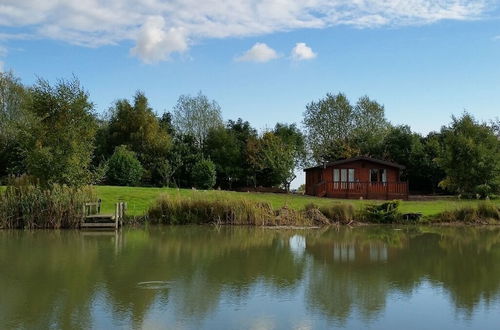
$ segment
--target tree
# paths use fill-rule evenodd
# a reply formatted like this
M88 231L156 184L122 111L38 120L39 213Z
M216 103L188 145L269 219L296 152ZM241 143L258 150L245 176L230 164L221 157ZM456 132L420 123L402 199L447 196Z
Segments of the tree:
M340 93L336 95L328 93L325 98L316 102L312 102L306 106L303 123L306 130L307 141L314 161L318 163L328 160L335 160L352 156L353 151L351 150L349 142L354 126L354 111L345 94Z
M294 146L290 144L286 144L279 136L272 132L265 132L258 141L256 146L252 149L255 153L250 155L250 158L255 167L258 171L258 180L265 186L270 186L281 185L289 192L290 183L295 179L294 171L296 163L296 154Z
M216 166L217 176L217 185L226 189L231 189L235 187L245 187L251 184L252 171L247 155L247 142L250 138L258 136L256 132L247 121L243 121L240 117L237 121L229 120L225 127L217 127L210 130L205 142L204 153L213 161Z
M110 184L122 186L134 186L139 183L143 174L144 170L140 162L133 151L128 150L127 146L123 145L117 147L108 162L107 179Z
M203 159L198 162L194 165L192 175L195 188L202 189L211 189L215 185L216 179L216 172L215 165L211 160Z
M213 128L223 126L220 106L214 100L210 101L206 96L199 92L197 96L183 95L180 96L176 105L174 108L174 125L177 131L183 134L192 135L195 139L197 146L201 149L209 132Z
M192 170L195 164L203 158L201 151L196 145L194 137L190 135L176 134L174 137L174 141L173 146L168 156L168 160L171 167L172 178L174 186L181 187L193 187L192 174Z
M134 97L133 105L126 99L116 101L113 107L110 111L110 118L107 133L107 152L110 153L115 148L120 145L126 145L131 150L135 152L145 170L144 179L151 183L160 185L164 184L165 180L158 170L158 164L164 164L167 159L171 145L171 137L166 128L168 118L164 118L163 123L158 119L153 110L149 105L147 97L142 92L138 91Z
M217 174L217 184L223 188L231 189L234 181L235 181L241 176L242 166L241 160L242 160L239 142L234 132L227 128L223 127L217 127L210 130L205 142L205 154L208 155L215 165Z
M443 149L438 161L444 170L446 175L445 179L440 184L441 186L453 192L470 196L477 194L483 197L499 191L500 181L500 141L496 135L492 127L484 123L477 122L472 115L465 113L459 118L452 116L452 123L448 126L442 128L441 133L443 136Z
M391 127L383 142L384 147L383 152L383 158L400 164L406 166L406 169L402 179L408 179L411 190L422 190L425 185L426 177L425 178L426 170L426 157L423 144L421 143L422 137L417 134L412 132L410 127L406 125L401 125L399 126Z
M312 159L317 163L351 157L362 154L375 156L381 152L382 142L388 130L389 124L384 115L384 107L366 96L361 97L353 107L344 94L340 93L335 95L329 94L324 98L316 102L312 102L306 106L303 123L305 128L307 143Z
M81 86L77 78L70 80L60 80L52 87L47 80L40 79L30 90L30 97L28 109L35 118L35 122L31 128L29 142L30 146L26 153L26 160L28 171L46 183L59 183L71 185L82 185L92 181L92 174L90 166L94 149L94 139L97 126L93 105L89 100L89 95Z
M371 100L366 96L362 96L358 101L354 109L354 116L355 126L352 134L353 148L358 150L359 154L371 156L380 157L383 147L383 141L389 130L390 125L385 116L385 111L384 107L375 101Z
M21 83L11 72L4 73L0 72L0 178L8 174L15 174L20 175L26 171L24 157L25 141L23 134L30 135L30 126L33 121L32 117L25 107L29 96L27 89Z

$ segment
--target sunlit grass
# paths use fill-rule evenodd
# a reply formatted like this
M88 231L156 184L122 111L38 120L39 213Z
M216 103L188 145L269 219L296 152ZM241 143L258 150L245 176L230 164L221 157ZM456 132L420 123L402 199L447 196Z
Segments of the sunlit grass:
M188 189L162 188L127 187L105 186L96 186L96 195L103 200L103 212L113 212L114 208L114 203L118 201L124 201L128 203L128 215L144 215L150 207L161 194L164 194L194 199L218 199L223 200L246 199L257 201L270 203L275 209L285 206L298 210L304 209L307 204L313 203L321 207L325 207L340 203L350 203L360 208L363 204L375 202L370 200L350 200L323 198L290 194L258 193L235 192L211 190L209 191L203 191ZM401 213L421 213L425 216L429 216L436 215L446 210L468 205L475 206L479 202L474 200L444 199L443 200L421 201L403 201L400 206ZM493 202L500 206L500 199Z

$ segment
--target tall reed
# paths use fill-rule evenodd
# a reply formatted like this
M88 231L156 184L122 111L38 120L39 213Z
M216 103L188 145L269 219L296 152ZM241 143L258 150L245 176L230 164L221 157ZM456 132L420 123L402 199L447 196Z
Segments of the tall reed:
M96 200L91 187L76 188L59 185L52 185L48 187L44 187L23 178L19 178L11 181L11 182L4 192L0 194L0 228L24 228L28 229L43 228L74 228L78 227L81 221L83 212L83 204L89 201Z
M454 222L477 223L484 224L491 223L495 223L500 221L500 208L493 203L484 201L475 206L468 205L453 209L445 211L441 213L436 217L435 221L440 222Z
M163 195L148 209L148 218L153 222L168 224L204 224L208 223L217 224L248 225L310 225L311 221L301 212L285 207L275 211L269 203L258 202L245 199L230 200L196 199L178 197Z

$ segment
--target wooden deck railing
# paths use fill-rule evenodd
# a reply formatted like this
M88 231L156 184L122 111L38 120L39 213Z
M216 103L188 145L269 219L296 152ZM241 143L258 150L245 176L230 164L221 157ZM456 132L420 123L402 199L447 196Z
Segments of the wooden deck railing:
M314 186L313 193L316 196L346 197L347 198L351 197L378 198L389 198L395 196L399 196L403 198L408 198L408 182L341 182L325 181L319 183Z

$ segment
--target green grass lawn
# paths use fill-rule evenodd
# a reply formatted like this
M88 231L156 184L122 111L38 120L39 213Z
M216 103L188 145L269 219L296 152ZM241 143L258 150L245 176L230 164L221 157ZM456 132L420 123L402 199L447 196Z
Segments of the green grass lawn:
M128 214L137 216L145 214L148 208L160 194L190 198L227 199L249 199L257 201L265 201L270 203L273 207L278 208L285 205L292 208L301 209L306 205L310 203L314 203L320 206L344 202L351 203L357 206L368 203L372 203L375 201L359 200L348 200L324 198L288 194L256 193L235 192L211 190L212 191L200 191L188 189L161 188L125 187L105 186L96 186L96 192L98 197L102 199L103 205L103 212L110 213L114 211L114 203L118 201L124 201L128 203ZM445 210L454 208L460 206L477 204L479 202L472 200L444 199L443 200L421 201L402 201L400 209L402 213L419 212L426 216L430 216L435 215ZM500 201L496 199L495 203L500 205Z
M275 209L285 205L295 209L301 209L309 203L313 203L319 206L330 205L333 203L351 203L356 206L360 206L367 203L372 203L375 201L361 200L350 200L323 198L289 194L257 193L253 193L222 191L213 190L209 191L201 191L189 189L134 187L100 186L96 186L95 189L97 197L102 199L103 204L102 213L114 213L114 203L120 201L124 201L128 203L128 209L127 214L135 216L144 215L151 204L162 194L190 198L227 199L248 199L269 202ZM435 215L445 210L467 205L476 205L478 201L471 200L443 199L442 200L422 201L402 201L400 211L404 213L419 212L426 216L430 216ZM500 199L493 202L500 206ZM0 192L6 188L0 186Z

